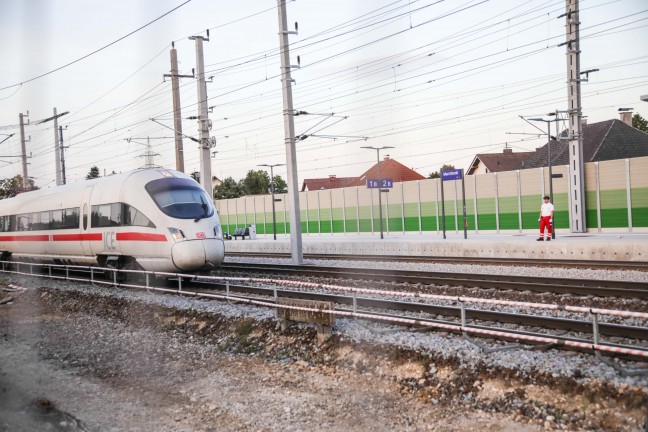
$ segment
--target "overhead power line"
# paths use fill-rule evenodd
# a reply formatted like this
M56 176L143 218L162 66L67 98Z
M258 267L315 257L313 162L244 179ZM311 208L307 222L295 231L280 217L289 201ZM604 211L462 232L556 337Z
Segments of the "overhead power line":
M193 0L186 0L185 2L167 12L133 31L94 51L68 63L50 71L24 81L0 88L0 90L3 90L19 86L36 80L56 72L81 61L123 40L147 27L173 12Z

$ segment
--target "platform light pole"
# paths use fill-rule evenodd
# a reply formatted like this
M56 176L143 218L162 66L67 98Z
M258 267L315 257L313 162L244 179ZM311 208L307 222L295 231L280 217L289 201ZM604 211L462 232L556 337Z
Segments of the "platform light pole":
M382 200L381 198L382 194L382 190L380 180L381 182L380 169L380 150L394 148L393 146L386 146L378 147L368 146L364 146L360 148L376 150L377 154L377 170L378 170L377 174L379 182L379 214L380 238L384 239L383 229L382 208Z
M547 125L547 132L548 142L547 146L548 150L548 157L549 185L549 190L550 202L554 205L553 184L552 164L551 149L551 123L555 120L546 120L542 118L530 118L526 120L533 121L545 122ZM552 239L555 239L555 231L554 227L555 223L553 221L551 225L552 231ZM547 116L555 116L557 113L548 113Z
M274 181L273 168L279 166L285 166L285 164L260 164L256 166L263 167L269 167L270 169L271 191L272 203L273 225L273 235L275 241L276 239L276 223L275 202L275 198L274 191L275 193Z

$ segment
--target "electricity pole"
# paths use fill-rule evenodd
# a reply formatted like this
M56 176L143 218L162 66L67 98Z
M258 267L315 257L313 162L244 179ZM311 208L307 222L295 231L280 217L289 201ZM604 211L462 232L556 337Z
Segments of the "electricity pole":
M181 110L179 88L179 78L195 78L195 74L189 75L180 75L178 69L177 56L177 52L174 46L174 42L172 42L172 48L170 51L171 69L170 74L164 74L163 77L170 77L172 82L172 92L173 102L174 122L175 140L176 162L176 170L180 172L184 172L183 142Z
M303 264L302 242L297 165L295 144L294 117L291 82L292 84L288 34L297 34L297 24L295 24L296 31L287 31L286 0L277 0L281 65L281 76L283 96L283 107L286 157L288 192L288 204L290 211L290 231L292 264Z
M59 135L58 126L58 122L57 109L53 107L54 127L54 136L55 158L55 170L56 186L61 185L60 156L60 151L59 140L58 133Z
M60 148L60 160L61 174L61 178L62 184L66 184L65 160L64 152L66 147L64 146L63 133L63 127L59 126Z
M206 84L204 70L203 41L209 41L209 32L207 29L207 37L199 36L193 36L188 39L195 40L196 51L197 87L197 94L199 106L199 115L198 122L199 126L200 152L200 183L207 192L210 197L213 197L210 150L211 144L209 137L209 131L211 128L211 123L208 117L207 94Z
M21 142L21 155L22 163L23 183L23 187L26 191L28 187L28 180L27 161L26 146L26 142L24 130L24 117L29 115L29 112L24 116L21 112L19 115L20 130Z
M579 233L587 231L584 185L585 180L582 127L581 119L582 115L581 94L579 31L579 0L566 0L566 12L564 16L566 20L566 46L568 90L568 105L569 127L568 145L569 153L569 179L568 183L570 190L570 212L572 220L571 227L571 232Z

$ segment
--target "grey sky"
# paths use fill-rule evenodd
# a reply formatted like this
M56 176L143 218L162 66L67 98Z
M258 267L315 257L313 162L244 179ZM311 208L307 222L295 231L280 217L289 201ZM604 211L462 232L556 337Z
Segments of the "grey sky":
M517 151L541 146L546 138L506 134L538 131L519 119L517 115L538 115L566 107L565 48L556 46L564 40L564 0L547 1L471 0L426 1L422 0L339 1L299 0L288 4L289 22L299 21L299 36L291 36L293 64L299 54L302 68L295 72L294 108L314 113L334 113L347 119L298 116L295 130L337 138L310 137L298 143L299 178L359 175L374 162L375 153L360 149L362 145L391 145L390 155L425 175L447 162L466 168L476 152L500 152L506 142ZM184 74L195 65L194 43L186 38L210 28L211 40L204 45L207 75L214 77L208 89L218 153L213 160L213 175L238 179L261 163L285 163L279 69L276 2L272 0L220 1L193 0L166 17L109 48L67 68L24 85L0 91L0 134L17 134L2 144L0 155L19 155L18 128L18 113L29 110L31 122L52 116L52 108L71 113L60 120L66 128L66 164L70 182L84 178L92 164L107 172L132 170L144 164L142 139L127 142L126 138L170 137L173 132L148 119L152 117L172 127L170 82L162 83L162 74L169 72L169 44L174 40ZM0 35L4 41L0 61L0 87L10 86L61 66L115 40L183 3L179 0L141 1L0 0ZM581 0L582 69L600 68L583 87L583 107L590 123L617 117L617 108L629 106L647 116L638 96L648 93L648 3L643 0ZM54 184L52 123L28 126L30 160L29 173L40 187ZM168 167L176 166L172 139L153 139L156 163ZM183 118L196 115L196 80L182 79ZM185 171L197 170L199 154L195 143L185 139ZM0 179L22 173L18 158L1 158ZM185 134L197 136L195 119L182 122Z

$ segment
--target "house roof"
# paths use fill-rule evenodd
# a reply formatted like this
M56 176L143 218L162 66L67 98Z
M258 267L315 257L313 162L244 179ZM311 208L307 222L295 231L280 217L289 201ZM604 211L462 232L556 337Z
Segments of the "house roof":
M583 150L584 162L591 162L648 156L648 134L641 131L617 119L594 123L583 126ZM564 165L569 164L568 142L563 138L559 141L551 140L551 157L552 165ZM548 156L548 145L546 144L542 147L538 148L534 154L525 161L525 168L533 168L547 166Z
M489 172L497 172L521 169L525 167L524 161L535 153L533 152L519 152L515 153L510 149L504 149L504 152L500 153L484 153L476 155L467 172L467 175L472 175L481 162Z
M387 156L382 161L376 164L353 181L349 186L365 186L367 179L378 178L391 178L395 182L401 182L426 179L424 176L396 161ZM380 170L380 176L378 176L378 170Z
M380 167L380 178L390 178L395 182L399 182L425 179L425 177L413 170L392 159L387 155L382 162L376 164L358 177L343 177L329 176L328 178L308 179L304 179L302 186L301 191L310 190L308 191L356 186L365 186L368 178L378 178L378 167Z
M331 176L327 178L308 179L304 179L301 191L309 190L309 191L326 189L330 189L346 187L350 185L357 177L341 177Z

